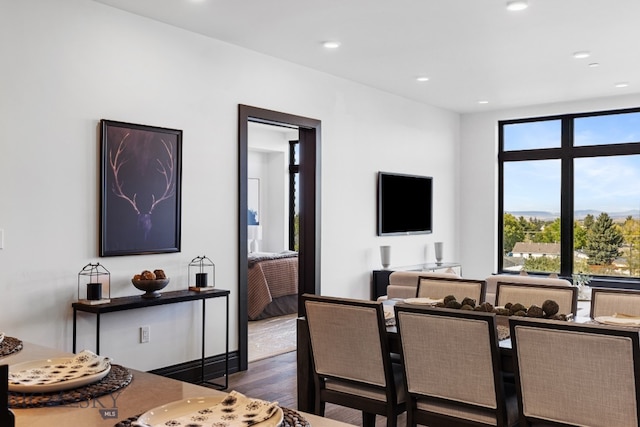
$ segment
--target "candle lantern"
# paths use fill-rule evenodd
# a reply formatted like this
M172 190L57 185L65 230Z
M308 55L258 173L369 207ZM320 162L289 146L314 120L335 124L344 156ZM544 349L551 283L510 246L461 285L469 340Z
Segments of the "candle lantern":
M82 268L78 275L78 301L87 304L98 304L110 302L110 272L104 266L99 263L94 264L90 263Z
M189 282L189 289L199 291L215 288L215 264L210 259L205 256L196 256L190 263L188 268Z

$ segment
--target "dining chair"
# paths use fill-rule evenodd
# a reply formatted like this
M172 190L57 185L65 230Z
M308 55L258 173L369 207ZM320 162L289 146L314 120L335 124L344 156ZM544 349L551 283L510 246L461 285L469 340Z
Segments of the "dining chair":
M386 336L385 320L382 303L377 302L304 294L303 298L309 332L315 390L315 413L324 416L326 402L356 409L362 411L363 427L375 427L376 414L386 416L388 427L395 427L397 423L397 416L405 411L405 397L402 369L398 364L392 364Z
M634 316L640 316L640 291L636 290L624 289L598 288L592 288L591 293L591 298L590 317L594 318L598 316L611 316L618 313Z
M640 408L638 404L640 385L640 343L638 329L547 320L510 317L509 322L518 400L522 426L544 426L637 427L640 420Z
M545 285L552 285L569 287L573 286L572 282L568 280L545 275L523 274L522 269L519 274L493 274L485 278L487 284L486 297L485 301L495 305L497 284L498 282L521 283L525 283Z
M520 303L527 307L535 304L540 308L546 300L552 300L559 304L559 314L577 314L577 306L578 288L573 286L563 286L521 283L498 282L496 289L496 306L503 306L507 303Z
M453 278L462 278L456 271L451 268L446 268L448 269L433 271L394 271L388 275L388 284L386 287L386 299L404 299L417 296L416 295L420 277Z
M407 399L407 427L414 427L419 424L431 427L476 426L515 426L518 422L517 403L514 385L505 384L502 378L501 360L496 329L496 315L491 313L398 304L395 306L397 326L401 344L401 354L405 371Z
M486 287L486 282L481 280L473 280L458 278L453 278L421 276L418 282L418 287L416 293L416 297L427 297L433 299L441 299L449 295L454 295L459 303L466 297L474 299L477 304L484 302Z
M0 365L0 426L5 427L15 427L15 417L9 406L9 394L8 387L9 369L9 365L3 364L5 365Z

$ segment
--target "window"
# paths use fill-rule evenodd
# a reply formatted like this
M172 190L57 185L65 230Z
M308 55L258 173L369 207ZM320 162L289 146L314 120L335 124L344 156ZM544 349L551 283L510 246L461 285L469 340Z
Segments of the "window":
M640 282L640 109L503 121L499 122L499 203L501 218L499 222L500 241L499 271L521 271L547 273L557 273L565 277L580 273L587 274L600 283L628 281Z
M300 219L299 210L299 141L289 141L289 226L289 250L299 251L299 220Z

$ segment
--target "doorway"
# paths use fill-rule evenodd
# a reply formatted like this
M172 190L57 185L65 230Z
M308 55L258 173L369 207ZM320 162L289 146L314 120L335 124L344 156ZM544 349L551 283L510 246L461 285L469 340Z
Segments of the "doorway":
M248 131L249 123L253 122L298 129L299 147L299 189L300 193L299 214L298 287L298 302L303 293L319 293L320 281L320 151L320 121L304 117L239 104L239 213L239 269L238 350L238 362L239 370L246 370L248 366L248 304L247 291L248 237L248 219L246 214L248 207L248 154L249 150ZM304 315L304 306L298 303L298 315Z
M249 240L248 269L248 363L296 350L296 321L298 310L298 231L297 222L298 204L297 153L298 129L249 121L248 146L248 230Z

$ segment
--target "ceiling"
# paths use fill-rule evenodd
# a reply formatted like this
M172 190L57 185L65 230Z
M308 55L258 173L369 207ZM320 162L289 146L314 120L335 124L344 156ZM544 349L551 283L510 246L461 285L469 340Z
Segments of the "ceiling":
M410 99L461 113L465 113L635 93L640 93L640 24L640 0L530 0L528 9L516 12L506 10L506 0L244 0L95 0L95 1L356 82ZM334 40L342 43L338 49L328 50L321 43ZM572 58L576 51L589 51L591 56L584 59ZM428 76L427 82L415 81L418 76ZM621 82L629 83L627 87L614 87Z

